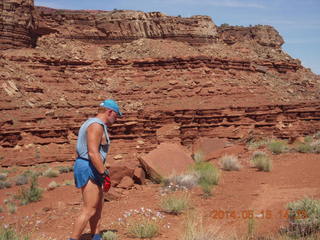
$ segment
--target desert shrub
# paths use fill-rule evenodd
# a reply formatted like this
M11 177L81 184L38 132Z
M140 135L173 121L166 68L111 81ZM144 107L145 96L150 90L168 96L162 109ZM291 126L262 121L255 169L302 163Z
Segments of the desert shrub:
M199 163L195 163L193 167L193 171L197 174L199 178L198 183L199 185L202 189L206 197L211 196L212 190L214 185L217 185L219 181L219 175L220 177L219 171L217 168L210 163L206 162L197 162Z
M232 155L225 155L220 159L220 163L221 163L223 169L227 171L233 171L233 170L237 171L239 170L241 166L239 162L237 157Z
M301 144L297 145L296 150L301 153L311 153L313 151L313 147L309 144L311 143L299 143Z
M59 185L59 184L54 181L50 182L48 185L48 189L47 187L48 190L52 190L60 186Z
M289 234L295 236L302 237L317 233L320 231L320 200L312 199L308 198L304 198L304 199L289 203L288 205L289 217L289 225L288 230Z
M131 235L132 237L141 238L151 238L157 236L159 232L160 228L158 223L157 222L147 218L140 218L133 222L134 223L129 224L127 230L130 236Z
M9 228L1 227L0 232L0 240L28 240L31 239L27 236L20 236L11 228Z
M16 213L17 209L16 205L12 202L8 202L7 204L7 208L9 213L12 214Z
M262 147L266 146L269 142L271 140L265 139L256 140L252 139L253 140L250 140L247 144L248 149L250 150L254 150L259 148Z
M63 173L68 173L73 171L73 167L71 166L60 166L58 170L60 174Z
M25 175L20 175L16 178L15 183L17 186L22 185L24 185L28 183L28 177Z
M37 179L38 177L34 175L31 179L31 183L30 187L26 189L24 188L21 189L20 194L17 198L21 200L21 204L24 205L25 205L31 202L35 202L40 200L42 196L42 189L38 187L38 183Z
M287 145L284 141L276 140L272 140L267 144L268 148L272 153L277 154L283 153L283 152L287 150Z
M55 170L51 168L47 169L43 174L45 176L50 178L54 178L59 176L59 171L57 170Z
M0 189L9 188L13 187L12 186L12 183L11 183L7 181L0 181Z
M103 232L102 237L103 240L116 240L118 239L117 234L116 232L112 231L105 231L107 232Z
M183 240L223 240L228 238L225 238L219 234L218 233L219 228L209 227L204 227L203 224L202 218L192 212L188 212L186 217L184 221L184 229L181 238Z
M311 143L313 141L313 137L311 136L305 136L304 138L304 142L307 143Z
M6 173L0 173L0 181L5 181L7 179L7 175L9 174Z
M204 153L202 151L199 151L195 152L192 156L193 160L197 163L199 162L203 162L204 160Z
M166 189L171 191L184 190L192 189L193 187L197 185L198 180L198 176L196 174L192 173L187 173L189 174L185 174L176 176L176 175L163 180L163 184Z
M268 172L272 170L272 160L268 157L266 153L262 152L254 152L251 160L255 168L256 167L259 171L263 171Z
M314 136L315 139L320 139L320 131L319 131L315 133Z
M68 186L73 185L73 181L71 180L65 180L65 183L64 181L63 185Z
M190 207L190 199L189 195L185 194L181 195L169 195L162 198L160 204L161 209L165 212L173 214L179 214Z

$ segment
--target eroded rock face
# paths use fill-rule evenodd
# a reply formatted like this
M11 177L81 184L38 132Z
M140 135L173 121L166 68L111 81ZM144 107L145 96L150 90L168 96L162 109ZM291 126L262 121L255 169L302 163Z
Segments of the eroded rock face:
M210 17L204 16L194 16L189 18L185 18L168 16L159 12L152 12L146 13L138 11L121 10L117 11L79 11L57 10L41 7L37 7L37 11L39 15L39 20L45 24L47 28L58 30L60 38L73 39L78 39L92 42L105 44L110 43L129 42L140 38L163 39L171 39L189 42L194 44L209 43L213 41L217 36L217 32L216 27Z
M36 24L34 8L34 0L0 0L0 12L1 10L0 19L0 49L16 48L21 47L28 47L35 46L36 42L36 36L34 32L36 28Z
M160 13L145 13L130 11L72 11L38 8L40 23L34 33L39 36L36 48L8 49L0 52L0 166L23 165L32 165L46 162L73 161L75 157L74 151L78 130L82 122L95 115L99 102L106 98L115 98L120 104L124 115L110 130L112 145L108 158L112 166L112 179L115 186L125 176L133 177L134 170L140 166L137 156L155 150L159 143L177 143L190 148L199 137L226 138L230 141L243 141L252 135L273 136L283 138L291 138L320 131L320 77L305 69L297 59L293 59L281 50L282 39L273 28L260 26L248 28L237 27L217 33L212 21L205 17L182 18L166 16ZM22 6L15 4L11 1L15 10L20 10ZM18 43L11 39L9 43L16 47Z
M276 29L271 26L261 25L251 27L231 26L222 26L218 27L218 31L219 39L220 40L228 44L233 44L237 42L250 41L254 41L258 43L263 46L273 47L280 48L284 42L283 38L280 35Z

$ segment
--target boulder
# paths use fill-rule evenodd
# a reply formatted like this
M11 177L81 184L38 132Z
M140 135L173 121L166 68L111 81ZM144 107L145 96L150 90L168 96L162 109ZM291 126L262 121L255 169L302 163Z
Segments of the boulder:
M170 176L176 174L181 174L187 170L189 166L194 163L193 159L191 158L191 154L186 148L179 144L173 143L161 143L158 147L147 154L139 157L139 160L149 176L155 181L158 182L162 179Z
M220 155L226 147L230 146L230 144L227 139L221 138L213 138L203 137L198 139L197 139L194 143L192 147L193 156L194 158L198 158L204 161L206 161L213 156Z
M104 201L110 201L119 200L121 198L121 194L117 192L116 192L114 188L110 188L110 189L104 196Z
M139 168L135 168L133 175L133 179L135 183L141 184L145 184L145 173L143 169L138 167Z
M131 178L133 177L133 173L134 169L131 169L126 166L113 166L113 165L109 167L110 172L110 176L112 184L112 186L114 186L118 185L125 176L127 176Z

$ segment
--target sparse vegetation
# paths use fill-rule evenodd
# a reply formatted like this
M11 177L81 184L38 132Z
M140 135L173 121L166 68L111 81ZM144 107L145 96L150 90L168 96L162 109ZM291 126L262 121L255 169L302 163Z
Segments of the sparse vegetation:
M269 143L270 140L266 139L255 140L253 139L251 140L247 143L247 145L249 150L253 150L258 149L265 146Z
M176 176L176 175L169 178L163 180L164 187L168 190L171 191L183 190L187 190L192 189L195 185L196 187L199 178L196 174L192 173L187 173L189 174L185 174Z
M59 184L54 181L50 182L48 185L48 189L47 187L48 190L52 190L60 186L59 185Z
M206 229L203 225L202 218L201 218L196 214L192 212L189 212L186 217L185 221L184 222L184 231L182 235L181 239L186 240L221 240L226 239L218 233L218 228L211 227L207 228Z
M7 204L7 208L9 213L12 214L16 213L17 209L16 205L12 202L8 202Z
M287 230L288 234L295 237L303 237L319 233L320 231L320 200L313 199L309 198L305 198L295 202L288 203L289 217L289 226Z
M15 183L17 186L22 185L24 185L28 183L28 177L25 175L20 175L16 178Z
M0 181L5 181L7 179L7 175L9 174L6 173L0 173Z
M43 174L45 176L50 178L54 178L59 176L59 171L51 168L47 169Z
M196 152L192 155L193 159L196 163L203 162L204 162L204 153L202 151L198 151Z
M0 232L0 240L27 240L31 239L27 236L19 236L12 228L8 227L7 228L5 227L1 227Z
M313 147L309 144L311 143L300 143L296 148L297 151L301 153L311 153L313 151Z
M273 153L276 154L284 153L283 152L287 150L288 147L287 146L286 142L279 140L274 140L276 139L272 140L267 144L268 149Z
M13 187L12 186L12 184L10 182L6 181L0 181L0 189L9 188Z
M272 161L265 152L257 151L258 152L254 152L251 160L254 166L255 167L260 171L270 172L272 169Z
M193 167L193 171L197 174L199 178L198 183L199 185L202 189L206 198L212 195L212 190L213 186L218 184L220 175L219 171L215 166L210 163L206 162L197 162L199 163L195 163Z
M19 196L16 197L21 200L21 204L24 205L25 205L31 202L35 202L40 200L42 196L42 189L38 187L38 185L37 176L33 175L31 179L31 184L29 188L28 189L22 188Z
M63 185L68 186L73 185L73 181L69 180L65 180L65 183L64 181Z
M237 171L239 170L241 166L238 160L238 157L231 155L225 155L220 159L220 163L221 163L223 169L227 171Z
M159 233L160 228L158 223L157 222L145 217L137 220L130 224L129 225L127 229L130 236L131 235L132 237L141 238L151 238L157 236Z
M165 212L173 214L181 214L182 212L190 207L190 198L188 194L178 195L174 194L176 195L168 195L162 198L160 204L161 209Z
M117 234L116 232L112 231L105 231L107 232L103 232L102 237L103 240L116 240L118 239Z
M60 174L63 173L68 173L73 171L73 167L71 166L60 166L58 170Z

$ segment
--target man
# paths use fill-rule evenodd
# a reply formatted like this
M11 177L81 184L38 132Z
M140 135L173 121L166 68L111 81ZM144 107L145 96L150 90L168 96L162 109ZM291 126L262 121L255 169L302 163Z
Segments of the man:
M77 142L77 152L78 156L74 165L74 175L76 187L81 189L83 200L84 202L82 211L80 215L77 219L74 226L73 232L69 240L79 240L80 236L89 221L91 232L93 236L92 240L101 240L100 230L99 226L103 204L103 192L108 190L110 186L109 172L104 166L110 143L109 136L107 130L122 114L117 103L113 99L108 99L101 103L97 114L94 118L90 118L85 122L82 125L79 131Z

